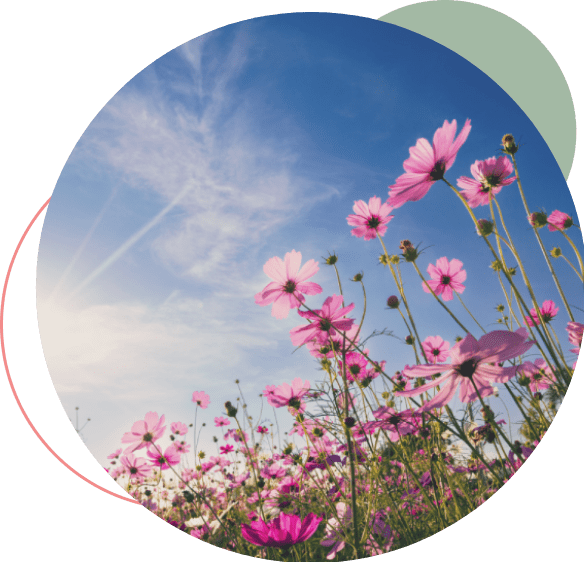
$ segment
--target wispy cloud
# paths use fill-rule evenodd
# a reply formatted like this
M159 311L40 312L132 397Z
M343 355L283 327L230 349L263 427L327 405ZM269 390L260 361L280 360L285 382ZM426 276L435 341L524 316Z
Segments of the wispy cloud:
M265 117L269 110L258 96L236 87L234 83L245 67L248 57L246 36L239 32L226 57L208 58L213 54L205 52L207 42L199 39L183 46L179 51L185 64L190 65L191 87L184 81L181 89L188 92L188 96L177 97L166 89L164 82L149 74L149 91L131 84L114 98L96 120L81 143L78 158L96 160L124 178L127 185L144 193L153 193L161 198L161 212L144 219L144 226L126 240L82 282L81 287L93 280L143 236L156 227L151 246L161 262L178 274L200 280L232 280L247 248L317 203L333 196L337 189L319 181L318 187L296 170L300 155L292 148L301 144L301 132L291 130L283 139L266 139L257 125L257 116Z

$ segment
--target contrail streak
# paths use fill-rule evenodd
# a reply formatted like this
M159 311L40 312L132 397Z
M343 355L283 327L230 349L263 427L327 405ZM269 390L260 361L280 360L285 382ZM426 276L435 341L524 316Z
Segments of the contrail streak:
M173 209L188 192L194 187L194 183L188 185L163 209L145 225L135 233L127 240L106 259L83 281L71 292L70 296L74 296L105 271L123 255L150 230L160 222L169 211Z

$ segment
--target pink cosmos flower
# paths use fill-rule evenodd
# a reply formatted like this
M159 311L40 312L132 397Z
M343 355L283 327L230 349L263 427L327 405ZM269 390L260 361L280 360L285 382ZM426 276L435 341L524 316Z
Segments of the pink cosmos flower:
M328 547L332 547L326 557L327 561L335 558L337 554L345 547L345 533L347 529L350 529L350 525L352 521L352 510L343 502L339 502L336 506L337 518L330 518L327 523L326 530L326 537L319 543L323 546Z
M313 295L321 293L322 289L318 284L305 281L318 272L319 268L316 260L310 260L301 268L301 253L294 251L287 253L283 262L278 256L269 259L264 266L264 272L273 280L261 291L255 295L255 303L263 307L273 303L271 315L279 319L287 318L290 309L298 308L305 299L301 293L308 295Z
M161 470L165 470L172 466L179 464L181 456L173 444L172 446L167 447L163 455L161 451L151 447L148 448L147 455L150 459L152 466L157 466Z
M532 393L535 393L548 388L557 380L551 368L542 358L534 360L536 362L526 362L518 367L517 372L524 375L530 380L529 387Z
M188 428L185 423L180 422L175 422L171 424L171 432L174 434L180 435L184 435L188 432Z
M298 346L302 345L314 339L319 343L324 344L328 342L330 337L336 336L338 332L348 331L353 325L354 319L344 318L345 315L354 309L354 303L346 307L342 307L343 300L342 296L333 295L327 298L323 304L322 309L311 311L298 311L299 315L310 320L310 324L297 327L290 331L291 338L293 345Z
M347 220L348 224L357 227L351 230L351 234L357 237L364 237L365 240L370 240L376 238L377 234L383 236L387 230L387 225L394 216L388 216L393 208L387 203L381 204L381 199L377 197L371 197L368 206L363 200L355 201L353 208L355 214L348 215Z
M567 324L568 338L570 343L577 346L577 347L570 350L573 353L579 353L582 342L584 331L584 324L577 322L570 322Z
M402 436L417 433L420 427L420 414L411 410L406 410L399 412L392 408L384 406L373 412L374 417L379 421L372 424L373 427L382 428L389 432L389 437L392 442L396 442L400 440Z
M262 426L258 426L257 430L256 431L261 434L265 434L269 433L269 429L266 427Z
M126 470L129 474L131 479L144 478L150 476L152 469L151 467L144 458L136 457L131 453L121 458L121 464Z
M301 399L310 389L310 384L307 380L303 382L300 378L295 378L291 385L284 383L276 388L273 393L269 396L267 398L269 404L277 408L286 406L297 411L303 411L304 407Z
M113 453L107 456L108 459L117 459L122 452L122 448L118 449Z
M403 166L406 173L397 178L396 183L389 187L389 197L388 202L394 209L409 201L417 201L424 197L435 182L442 179L445 173L454 163L458 151L467 138L471 128L470 122L468 118L458 137L454 139L457 127L456 119L449 123L445 120L442 127L435 132L432 145L424 138L419 139L414 147L409 148L410 157L404 162Z
M570 216L565 213L555 210L549 215L547 219L548 227L549 231L564 230L574 225L573 220Z
M234 447L232 445L228 444L224 446L221 446L220 449L220 454L227 454L233 451L234 449Z
M352 350L359 341L359 335L358 337L359 328L359 324L354 324L351 328L345 332L345 337L339 333L334 337L330 338L326 342L322 344L315 340L311 341L306 344L308 350L312 356L319 358L326 358L341 357L343 350L343 344L345 347L345 352L347 353Z
M353 382L359 381L366 377L368 362L361 353L352 352L347 354L346 355L346 376L348 381ZM339 372L342 373L343 367L343 362L339 361ZM369 350L364 350L365 354L369 355Z
M230 425L230 420L226 418L220 417L215 417L214 419L215 427L219 427L226 426Z
M188 453L190 448L190 445L185 443L185 441L180 441L182 442L174 442L173 445L178 453L183 454Z
M505 156L492 157L482 161L477 160L471 167L471 173L474 179L463 176L457 180L457 185L461 188L461 192L463 196L467 201L470 207L474 208L480 205L488 205L492 197L500 192L503 186L509 185L515 180L515 176L507 178L514 170L512 162Z
M132 427L130 432L127 432L122 436L121 443L131 443L124 451L125 454L132 453L147 446L161 437L167 426L163 426L165 418L163 414L159 419L157 412L148 412L143 420L135 422Z
M448 358L450 346L449 342L444 341L440 336L429 336L422 343L422 347L429 362L435 364L444 362Z
M550 322L558 313L559 309L552 300L547 300L542 303L540 309L541 315L544 323ZM532 308L530 311L530 316L525 316L525 323L532 327L540 324L536 309Z
M464 292L465 286L461 284L467 277L466 271L462 269L463 264L460 260L454 259L449 262L445 256L437 260L436 265L429 264L427 270L431 278L427 283L436 295L442 295L444 301L449 301L453 299L453 291L460 293ZM421 283L425 292L430 293L426 283Z
M402 373L408 377L428 377L442 373L439 377L419 387L395 393L400 396L417 396L440 384L441 390L420 408L420 412L443 407L452 399L460 383L460 400L466 403L478 400L478 395L473 386L474 382L481 396L490 396L496 392L490 383L505 383L516 375L517 366L502 367L497 364L523 354L531 348L535 342L527 340L529 334L525 328L521 328L514 332L493 331L481 337L478 341L470 334L454 345L450 352L451 364L419 365L412 367L406 366Z
M286 548L307 540L315 533L322 519L311 512L303 521L299 516L286 514L281 512L278 517L267 523L261 520L253 522L249 525L245 524L240 525L243 538L249 542L258 546L266 547Z
M201 391L194 391L192 398L192 402L196 403L202 409L206 409L210 403L210 398L205 392Z

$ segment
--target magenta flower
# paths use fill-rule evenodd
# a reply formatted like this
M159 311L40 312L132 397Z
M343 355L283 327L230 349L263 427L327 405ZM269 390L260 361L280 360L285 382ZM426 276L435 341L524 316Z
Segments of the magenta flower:
M188 432L188 428L185 423L180 422L175 422L171 424L171 432L174 434L180 435L184 435Z
M272 394L267 397L267 400L269 404L277 408L286 406L295 410L300 411L304 409L301 398L310 390L310 385L309 381L303 381L299 378L295 378L291 385L284 383L276 388Z
M224 446L221 446L220 449L220 454L227 454L233 451L234 449L234 447L232 445L228 444Z
M230 425L230 420L226 418L220 417L215 417L214 419L215 427L219 427L226 426Z
M298 311L299 315L310 320L309 324L294 328L290 332L291 338L293 345L298 346L302 345L314 339L319 343L326 344L330 338L336 336L337 331L341 332L349 330L353 324L353 319L344 318L345 315L354 309L354 303L346 307L342 307L343 300L342 296L333 295L325 300L322 309L311 311Z
M546 323L550 322L558 313L559 309L552 300L546 300L541 304L540 310L543 322ZM530 316L525 316L525 323L532 327L540 324L536 309L532 308L530 311Z
M584 324L577 322L569 322L566 329L568 332L568 338L570 343L577 346L577 347L570 350L573 353L579 353L582 342L584 331Z
M144 478L150 476L152 469L145 459L138 457L134 457L133 453L129 453L121 458L121 464L126 470L129 474L131 479Z
M406 366L402 373L408 377L428 377L442 373L439 377L419 387L394 393L397 395L410 397L421 394L440 384L441 390L422 406L419 411L427 411L445 406L453 397L460 382L460 401L467 403L479 399L472 382L475 384L481 397L492 395L495 391L490 383L505 383L516 375L517 366L502 367L498 364L523 354L531 348L535 342L527 340L529 334L525 328L520 328L516 332L494 331L484 335L478 341L470 334L454 345L450 352L451 364L419 365L412 367Z
M453 299L453 291L461 293L465 290L465 286L461 284L467 277L466 271L462 269L463 263L455 258L449 262L445 256L437 260L436 265L429 264L427 271L431 278L427 283L436 295L442 295L445 301L449 301ZM422 285L425 292L430 293L427 285L424 282Z
M348 224L357 227L351 230L351 234L357 237L364 237L365 240L370 240L376 238L377 234L383 236L387 230L387 225L393 217L393 215L389 216L392 208L388 203L381 204L381 199L377 197L371 197L367 205L364 200L355 201L353 208L355 214L348 215L347 220Z
M281 512L278 517L267 523L261 520L253 522L249 525L245 524L240 525L243 538L249 542L258 546L265 547L288 548L294 545L307 540L315 533L322 519L311 512L303 521L299 516L286 514Z
M471 128L470 122L468 118L464 126L456 139L454 139L457 127L456 119L449 123L445 120L442 127L435 132L432 145L424 138L419 139L414 147L409 148L410 157L404 162L403 166L406 173L397 178L396 183L389 187L389 197L388 202L394 209L409 201L417 201L424 197L435 182L442 179L445 173L454 163L458 151L467 138Z
M279 319L287 318L290 309L298 308L305 299L301 293L308 295L314 295L322 292L322 288L318 284L305 281L316 274L320 268L315 260L310 260L301 268L301 253L294 250L286 254L283 262L278 256L268 259L263 268L264 272L273 280L261 291L255 295L255 303L263 307L273 303L271 315Z
M429 336L422 343L422 347L429 362L435 364L444 362L448 358L450 346L449 342L445 342L440 336Z
M374 417L381 421L373 422L372 426L382 428L389 432L389 437L392 442L396 442L400 440L402 436L418 432L420 425L420 414L411 410L406 410L399 412L392 408L384 406L373 412Z
M194 393L193 391L192 402L193 402L203 409L206 409L210 403L210 398L205 392L201 391L195 391Z
M562 231L574 225L573 220L570 216L565 213L555 210L547 218L548 227L549 231L561 230Z
M121 442L131 444L124 450L124 454L132 453L147 446L161 437L167 426L163 426L164 422L164 414L159 418L157 412L148 412L143 420L135 422L132 427L130 432L126 432L122 437Z
M362 354L354 352L346 353L346 376L348 381L353 382L359 382L367 376L367 370L368 362ZM343 362L339 361L339 371L342 372L343 368ZM368 349L363 351L368 355Z
M261 434L265 434L269 433L269 429L267 427L263 426L258 426L256 431Z
M474 208L480 205L488 205L492 197L500 192L503 186L509 185L515 180L515 176L508 177L514 170L512 162L505 156L492 157L482 161L477 160L471 167L471 173L474 179L463 176L457 180L457 184L461 189L461 193L468 203L470 207Z
M172 466L179 464L180 460L180 451L179 453L173 444L164 450L164 454L160 451L151 447L147 449L147 455L150 459L151 464L163 470L165 470Z

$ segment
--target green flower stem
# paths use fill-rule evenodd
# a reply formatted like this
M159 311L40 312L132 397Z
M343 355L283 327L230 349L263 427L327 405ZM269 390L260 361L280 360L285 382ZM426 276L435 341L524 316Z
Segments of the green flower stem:
M459 293L455 291L453 291L457 296L460 302L469 315L475 322L478 326L485 334L487 333L485 329L482 326L475 318L466 306L463 301Z
M509 246L520 268L526 287L527 287L533 302L539 320L551 344L554 345L554 344L546 324L543 319L538 303L522 262L518 253L514 245L504 222L502 211L496 199L494 199L503 228L509 240ZM495 219L491 200L491 211L494 222ZM507 269L503 258L501 253L501 257L505 269ZM561 349L556 349L557 353L561 356Z
M561 257L569 264L576 274L582 283L583 281L584 283L584 279L582 276L577 270L575 267L565 255L562 254Z
M508 269L504 267L503 272L514 292L517 300L523 307L527 316L530 316L530 310L513 281ZM560 363L553 349L553 341L547 332L548 341L543 335L538 324L535 324L535 328L551 355L556 365L559 367ZM444 177L443 180L452 190L465 206L473 221L476 229L478 229L478 222L473 212L468 203L461 193L452 186ZM536 310L541 323L543 324L541 317L541 312L538 305L530 285L528 284L528 280L525 281L530 292ZM482 237L497 261L499 259L492 245L487 237ZM533 333L528 325L530 333L533 335Z
M382 239L377 232L377 236L383 248L385 256L389 265L391 272L407 312L412 328L416 336L416 341L420 347L420 350L427 364L428 360L426 356L423 348L421 345L421 341L408 304L403 287L403 283L401 282L401 273L400 275L400 281L398 281L398 278L392 264L386 247ZM398 272L399 274L399 267Z
M574 243L565 231L560 229L561 234L562 233L569 243L574 251L579 263L580 268L581 272L581 280L584 276L584 266L582 260L582 259L578 250Z
M462 329L466 333L471 333L457 318L450 310L440 299L434 292L431 288L419 269L415 261L411 262L415 269L426 286L431 294L432 294L437 301L447 312L451 317Z
M537 227L533 227L534 232L538 241L539 245L555 283L562 300L571 320L574 321L574 318L565 296L544 246L538 231ZM515 171L516 179L519 191L527 214L529 217L530 213L525 196L523 191L516 160L514 154L511 154Z

